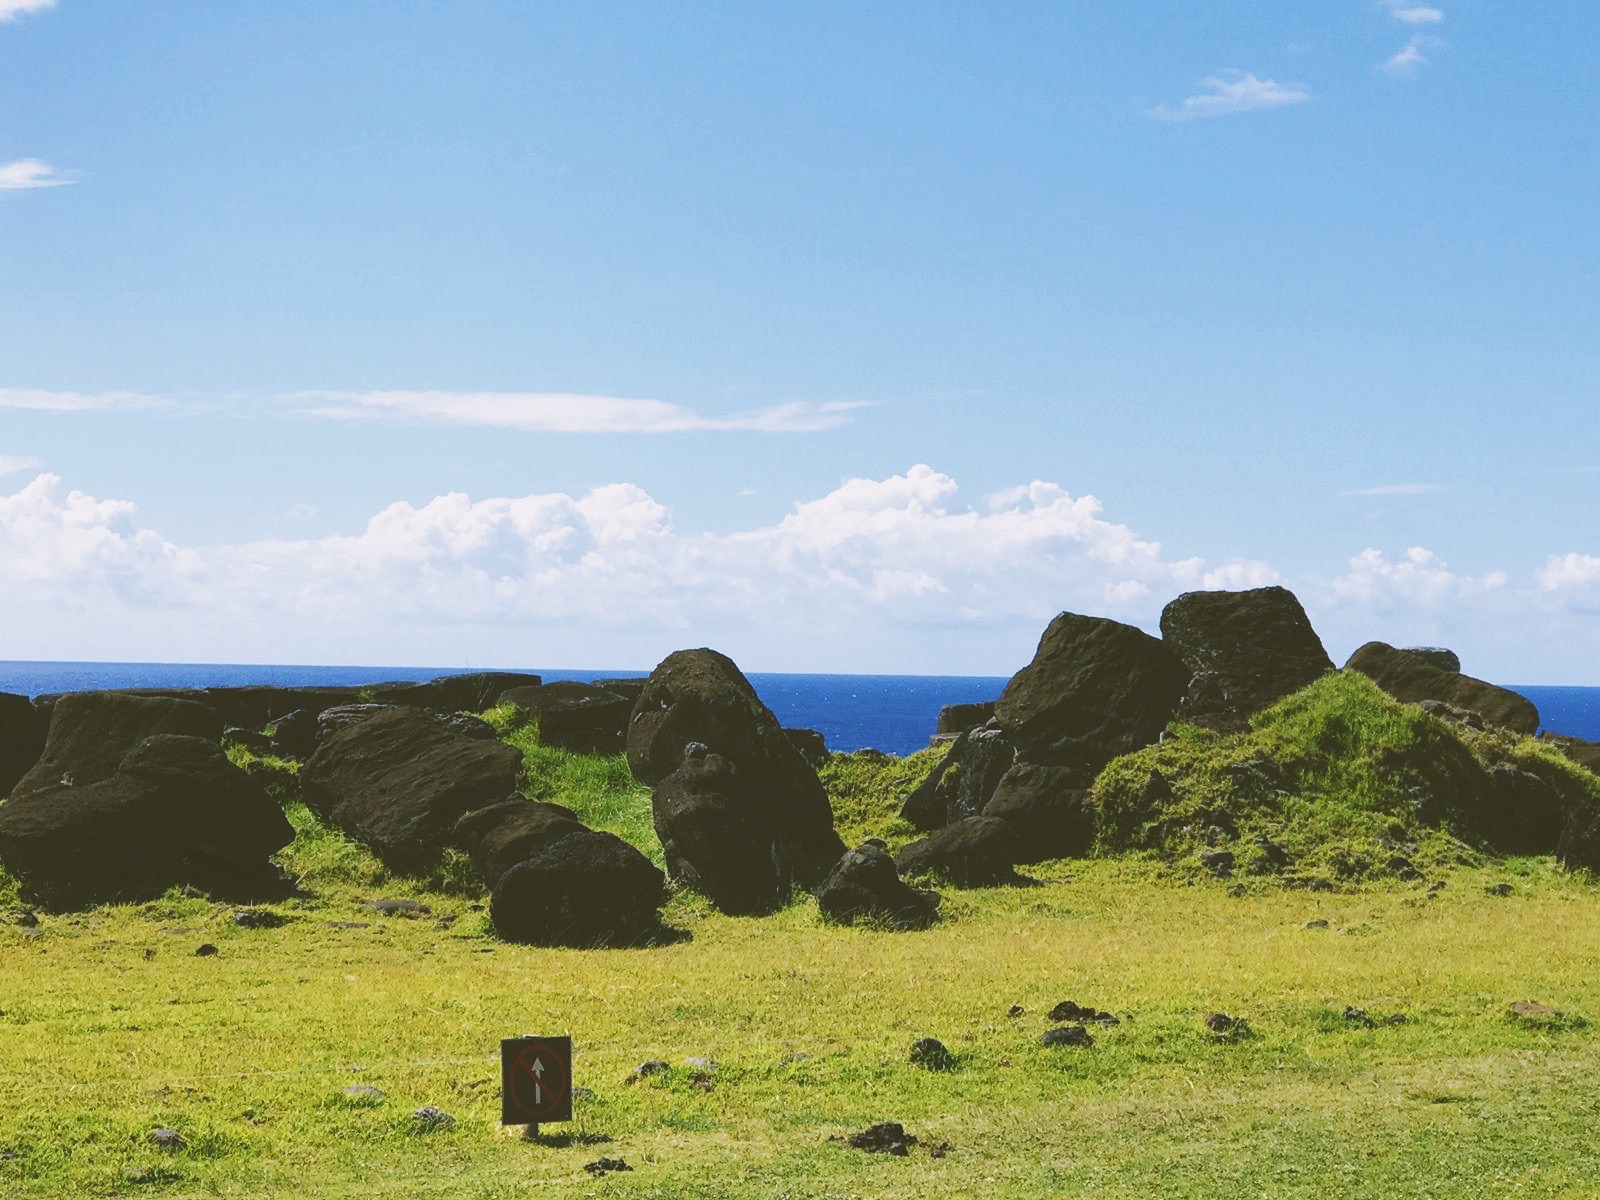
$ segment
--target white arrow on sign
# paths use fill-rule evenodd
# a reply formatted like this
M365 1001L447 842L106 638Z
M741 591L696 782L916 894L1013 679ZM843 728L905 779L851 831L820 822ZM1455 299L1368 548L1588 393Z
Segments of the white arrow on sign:
M542 1073L545 1067L537 1056L529 1068L535 1079L535 1106L542 1104Z

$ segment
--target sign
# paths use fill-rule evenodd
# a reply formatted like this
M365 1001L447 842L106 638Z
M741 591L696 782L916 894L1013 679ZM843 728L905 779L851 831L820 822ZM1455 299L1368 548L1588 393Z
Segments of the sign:
M502 1040L502 1125L534 1125L544 1122L572 1120L572 1054L570 1037L523 1037Z

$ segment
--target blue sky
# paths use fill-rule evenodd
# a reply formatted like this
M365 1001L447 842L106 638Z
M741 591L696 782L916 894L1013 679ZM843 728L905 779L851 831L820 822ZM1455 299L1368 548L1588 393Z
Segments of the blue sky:
M1600 9L1586 2L972 3L117 3L107 0L0 0L0 657L645 668L680 645L717 645L750 670L1008 674L1026 661L1046 621L1063 608L1154 626L1162 605L1184 589L1283 583L1300 595L1336 661L1366 640L1452 645L1472 672L1511 683L1600 683L1600 221L1600 141L1593 118Z

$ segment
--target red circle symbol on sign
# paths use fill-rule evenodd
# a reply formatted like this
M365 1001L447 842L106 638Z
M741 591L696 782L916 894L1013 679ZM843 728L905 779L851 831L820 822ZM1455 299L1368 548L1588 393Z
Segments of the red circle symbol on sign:
M532 1046L526 1049L513 1062L507 1082L509 1102L531 1123L564 1110L570 1085L566 1064L547 1047Z

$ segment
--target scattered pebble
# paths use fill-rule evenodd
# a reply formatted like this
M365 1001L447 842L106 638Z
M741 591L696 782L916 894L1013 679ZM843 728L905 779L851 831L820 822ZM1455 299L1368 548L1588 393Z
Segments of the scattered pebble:
M1252 1032L1246 1020L1220 1012L1212 1012L1204 1018L1203 1023L1208 1030L1222 1040L1232 1040L1249 1036Z
M1334 890L1333 884L1330 881L1321 879L1314 879L1307 885L1309 890L1314 893L1323 892L1330 892Z
M1120 1019L1108 1011L1097 1010L1090 1006L1081 1005L1070 999L1057 1004L1048 1015L1051 1020L1061 1022L1073 1022L1098 1023L1112 1025L1120 1023Z
M666 1061L657 1059L645 1061L637 1066L629 1077L629 1083L668 1071L671 1067Z
M943 1043L934 1038L926 1037L918 1040L912 1045L909 1058L911 1064L932 1071L951 1071L955 1065L955 1058Z
M37 914L30 910L24 909L13 909L7 915L7 919L10 923L23 928L32 928L38 926L39 920Z
M856 1134L850 1135L847 1140L850 1146L872 1153L887 1153L894 1156L905 1157L909 1155L909 1147L916 1144L919 1140L906 1132L902 1124L895 1122L879 1122Z
M197 957L206 957L215 956L220 953L218 947L210 943L204 943L195 950L194 955Z
M1429 884L1427 890L1430 893L1436 893L1445 889L1447 885L1446 881L1442 880L1438 880Z
M1064 1025L1049 1030L1040 1037L1039 1041L1041 1045L1049 1047L1061 1046L1080 1047L1092 1047L1095 1043L1087 1030L1081 1025Z
M346 921L329 921L325 923L332 928L349 930L370 928L369 923L364 922Z
M183 1149L187 1142L179 1130L168 1127L157 1127L149 1132L146 1136L145 1141L156 1148L168 1151L174 1151Z
M146 961L151 961L156 957L157 953L156 949L152 947L146 947L141 950L142 958Z
M585 1164L583 1169L588 1173L597 1177L612 1172L632 1171L634 1169L621 1158L600 1157L602 1158Z
M1510 1007L1510 1014L1513 1018L1534 1022L1559 1020L1565 1017L1565 1013L1551 1006L1529 1000L1522 1000L1513 1003Z
M1007 1012L1007 1016L1014 1019L1024 1017L1026 1010L1022 1005L1013 1003L1009 1008Z
M343 1095L353 1099L361 1099L382 1100L387 1098L387 1094L383 1090L372 1085L357 1084L348 1086L343 1089Z
M1352 1006L1348 1006L1344 1009L1343 1016L1344 1020L1349 1023L1359 1025L1365 1028L1373 1028L1378 1024L1365 1010Z
M1328 920L1319 918L1308 921L1304 927L1308 930L1324 930L1328 929L1330 924Z
M424 1106L415 1110L413 1116L417 1132L426 1133L449 1128L455 1124L455 1119L449 1114L434 1106Z
M1508 882L1499 882L1485 888L1488 895L1499 897L1506 897L1514 893L1514 888L1512 884Z

